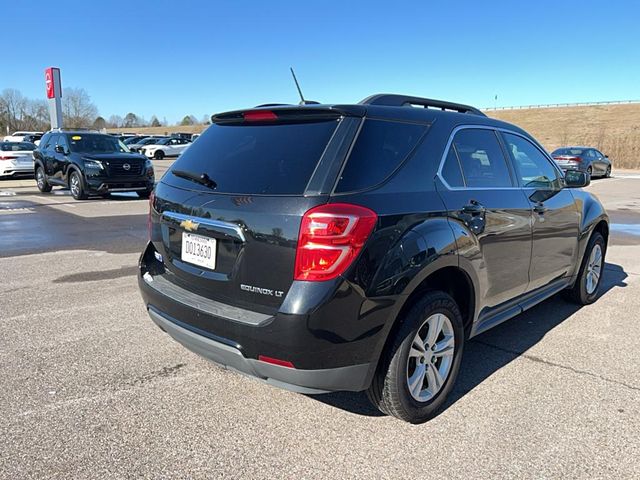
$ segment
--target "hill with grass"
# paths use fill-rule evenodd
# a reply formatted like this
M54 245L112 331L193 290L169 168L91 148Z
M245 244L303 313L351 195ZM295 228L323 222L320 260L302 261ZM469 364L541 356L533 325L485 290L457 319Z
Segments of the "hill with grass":
M550 151L564 145L587 145L596 147L611 158L614 167L640 169L640 104L617 104L613 105L579 106L552 108L546 108L499 110L484 112L489 116L515 124L529 132Z

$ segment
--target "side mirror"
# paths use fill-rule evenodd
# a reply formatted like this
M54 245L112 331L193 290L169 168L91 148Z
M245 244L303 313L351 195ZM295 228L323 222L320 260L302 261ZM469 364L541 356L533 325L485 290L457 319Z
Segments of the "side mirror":
M56 153L65 154L65 150L63 146L61 145L56 145L54 150L55 150Z
M589 174L585 172L574 170L568 170L565 174L565 183L566 187L571 188L578 188L585 187L589 185L591 179Z
M604 155L605 158L609 158L608 155Z

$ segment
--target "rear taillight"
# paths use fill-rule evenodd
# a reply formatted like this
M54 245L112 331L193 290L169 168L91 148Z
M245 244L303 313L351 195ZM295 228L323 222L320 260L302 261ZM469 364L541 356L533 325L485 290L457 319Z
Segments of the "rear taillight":
M19 158L16 156L0 155L0 161L7 160L13 160Z
M320 281L332 279L342 274L356 258L373 229L377 220L377 214L371 210L361 206L337 203L318 206L306 212L302 219L297 248L294 275L294 280Z
M153 205L155 197L155 191L152 191L149 197L149 209L147 225L148 229L148 238L150 242L152 239L152 219Z

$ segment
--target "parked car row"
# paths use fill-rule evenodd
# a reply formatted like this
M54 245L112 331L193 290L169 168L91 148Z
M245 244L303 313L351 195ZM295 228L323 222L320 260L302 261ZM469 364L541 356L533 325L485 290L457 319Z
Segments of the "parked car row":
M5 142L29 142L38 145L40 140L44 133L35 131L17 131L12 134L5 136L3 140Z

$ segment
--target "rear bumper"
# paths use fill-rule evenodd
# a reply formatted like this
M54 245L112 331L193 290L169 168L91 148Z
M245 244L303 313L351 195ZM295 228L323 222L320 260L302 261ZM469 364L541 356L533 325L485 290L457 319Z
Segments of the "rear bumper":
M186 285L181 286L171 281L172 276L155 257L155 250L151 242L141 257L138 281L144 302L153 321L172 337L190 350L220 365L287 389L305 393L319 393L333 391L361 391L367 389L370 384L387 331L386 325L393 305L388 298L374 309L371 301L364 298L358 290L339 282L332 287L328 282L292 286L281 307L277 310L259 312L222 303L197 294ZM291 362L295 368L281 366L259 360L260 355ZM291 310L289 304L295 304L298 310Z
M239 348L232 341L219 337L214 339L194 331L178 320L167 315L150 306L148 312L152 320L175 340L193 352L221 366L256 378L278 387L301 393L311 394L350 389L363 390L362 384L370 366L366 364L327 369L309 370L303 370L275 365L244 357Z

